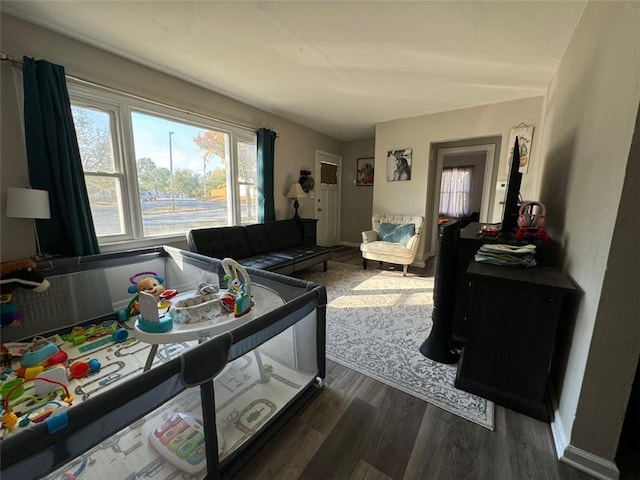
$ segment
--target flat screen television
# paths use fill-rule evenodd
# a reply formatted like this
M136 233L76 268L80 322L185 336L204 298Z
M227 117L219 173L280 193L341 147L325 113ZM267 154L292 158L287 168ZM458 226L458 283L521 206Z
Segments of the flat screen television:
M517 221L519 213L520 203L520 190L522 175L519 170L520 166L520 153L518 139L516 136L510 165L508 181L504 199L502 220L500 232L500 236L505 237L514 237L518 226Z

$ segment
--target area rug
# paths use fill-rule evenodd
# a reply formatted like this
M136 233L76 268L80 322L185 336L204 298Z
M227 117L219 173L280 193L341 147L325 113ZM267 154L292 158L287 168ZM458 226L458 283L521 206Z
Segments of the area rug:
M308 270L295 276L326 286L328 299L327 314L327 358L423 400L458 416L492 430L494 423L494 406L492 402L455 388L456 365L445 365L426 358L419 351L420 344L428 337L432 324L431 320L434 279L409 274L404 278L401 271L365 270L361 267L331 261L327 272Z

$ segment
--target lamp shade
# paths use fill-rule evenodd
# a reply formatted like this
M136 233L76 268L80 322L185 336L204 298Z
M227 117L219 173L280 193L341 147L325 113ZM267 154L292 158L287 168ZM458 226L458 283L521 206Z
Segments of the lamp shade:
M47 219L51 218L50 212L49 197L49 191L26 188L9 187L7 190L6 211L6 216L13 218Z
M288 199L289 198L300 198L307 197L307 196L299 182L294 184L292 184L287 194Z

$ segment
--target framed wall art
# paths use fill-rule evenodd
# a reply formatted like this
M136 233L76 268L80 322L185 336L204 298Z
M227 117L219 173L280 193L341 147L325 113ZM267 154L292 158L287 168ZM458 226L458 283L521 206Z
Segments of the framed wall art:
M509 137L507 161L507 174L509 169L510 160L513 156L513 149L515 142L515 138L518 137L518 140L520 152L520 165L519 172L524 174L528 172L531 150L532 139L534 127L522 123L516 127L511 129Z
M356 186L373 186L374 180L374 157L365 157L363 158L358 158L357 161L356 182Z
M392 150L388 151L387 168L387 181L407 181L411 179L412 149L407 147L406 149Z

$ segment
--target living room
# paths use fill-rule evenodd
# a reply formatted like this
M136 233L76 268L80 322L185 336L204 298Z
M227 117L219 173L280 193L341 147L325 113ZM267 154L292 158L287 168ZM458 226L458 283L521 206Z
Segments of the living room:
M258 127L266 126L279 133L276 148L275 207L277 219L289 218L293 212L286 192L304 166L311 169L317 150L341 156L344 175L341 218L341 242L357 245L361 231L369 229L371 213L381 211L423 215L433 219L433 145L456 140L497 135L507 138L510 129L522 122L535 127L530 170L523 181L523 197L540 199L547 207L549 234L560 247L555 264L581 288L581 299L571 334L558 342L560 367L552 382L557 402L553 429L558 457L601 478L616 478L615 454L640 351L638 254L637 209L640 174L637 141L637 116L640 97L640 59L635 48L640 42L640 10L635 2L588 2L545 94L492 104L377 123L374 135L357 140L343 141L242 103L29 22L2 13L2 51L15 57L32 56L65 66L68 73L123 91L220 118ZM13 76L2 63L2 188L29 184ZM358 157L375 156L376 172L384 172L388 150L403 147L413 148L412 178L426 181L389 182L378 174L373 188L357 187L350 182ZM31 230L21 222L6 218L2 211L2 260L26 257L36 252ZM301 199L300 215L314 217L312 198ZM497 171L505 172L507 142L502 144ZM434 252L426 241L418 257L423 259Z

